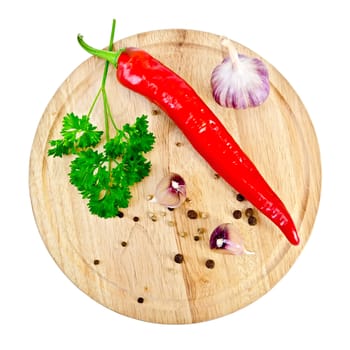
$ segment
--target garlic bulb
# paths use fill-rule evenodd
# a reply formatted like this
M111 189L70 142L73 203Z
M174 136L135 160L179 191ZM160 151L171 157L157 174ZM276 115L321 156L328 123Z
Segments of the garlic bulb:
M211 78L211 84L213 96L216 102L222 106L238 109L244 109L250 107L255 107L261 105L268 97L270 89L268 68L261 60L243 55L238 53L232 41L224 38L221 43L223 47L229 52L226 58L213 70Z

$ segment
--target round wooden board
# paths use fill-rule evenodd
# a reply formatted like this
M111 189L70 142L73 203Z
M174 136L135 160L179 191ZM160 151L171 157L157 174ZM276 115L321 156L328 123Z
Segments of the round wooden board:
M187 30L162 30L138 34L115 43L115 49L127 46L144 48L187 80L221 120L284 202L294 219L301 238L300 246L291 246L276 226L259 213L257 226L249 226L244 216L238 220L233 218L232 211L236 209L244 210L250 203L235 200L235 191L214 174L203 158L199 156L173 122L160 110L141 96L116 83L114 67L110 68L107 87L113 115L119 127L143 114L149 115L151 129L157 138L155 148L147 155L153 164L150 176L132 188L133 197L122 218L102 219L90 214L85 201L68 181L70 157L54 158L47 156L49 139L59 138L62 119L66 113L86 114L100 85L105 61L92 57L84 62L67 78L49 103L41 119L33 144L30 162L30 190L33 210L40 233L51 255L68 278L93 299L118 313L138 319L160 323L191 323L213 319L233 312L251 303L269 291L288 271L308 240L315 218L319 202L321 178L319 148L312 124L302 103L290 85L277 70L266 61L270 73L271 93L267 101L258 108L240 111L220 107L212 99L209 81L212 70L222 59L219 36L203 32ZM189 201L175 211L169 211L148 200L159 180L170 171L180 173L186 181ZM256 254L240 256L225 255L209 249L208 242L211 232L218 224L232 221L240 230L247 248ZM104 125L102 105L100 101L91 120L103 130ZM238 51L248 55L259 56L247 48L237 43ZM190 220L185 213L190 209L196 210L201 216ZM177 253L183 254L184 262L180 265L173 260ZM205 263L207 259L215 260L215 268L208 269Z

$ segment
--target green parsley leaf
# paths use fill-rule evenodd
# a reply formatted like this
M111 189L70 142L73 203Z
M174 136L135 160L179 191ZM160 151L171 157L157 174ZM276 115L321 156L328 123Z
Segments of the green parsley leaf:
M88 198L91 192L95 186L100 186L102 182L104 186L108 186L109 176L109 172L104 164L108 160L103 153L100 153L91 149L87 149L89 150L79 152L76 158L71 162L70 166L71 170L69 174L71 184L75 185L81 194L83 198Z
M102 152L95 149L97 137L100 139L101 134L89 121L87 117L79 118L71 114L64 117L62 131L63 140L49 141L54 148L48 155L56 156L73 153L75 157L71 162L69 175L70 183L76 187L84 199L88 200L87 204L90 212L104 218L109 218L117 216L120 208L127 208L132 197L130 187L150 174L151 164L143 155L151 150L155 141L154 135L148 131L148 125L147 116L138 117L133 125L125 124L121 130L117 129L114 137L105 144ZM89 134L90 139L86 138L82 141L81 129Z
M130 189L127 187L124 188L116 186L112 186L111 188L105 189L98 189L90 194L89 199L88 205L90 212L104 218L111 218L117 216L120 208L127 208L129 204L131 197Z
M66 155L75 155L70 165L69 179L71 184L75 186L87 203L90 212L104 218L115 217L119 212L119 208L127 208L132 197L130 187L141 180L150 173L151 164L143 155L152 150L155 139L154 135L148 131L148 122L146 114L137 118L133 125L126 124L120 129L115 125L111 112L106 90L106 83L108 72L109 62L106 61L100 87L94 99L87 115L79 117L73 113L67 114L63 119L60 139L48 141L51 147L48 151L48 156L59 157ZM96 105L97 101L101 96L103 100L104 122L107 143L101 148L95 149L100 142L103 132L98 130L90 121L89 117ZM112 51L115 28L115 20L113 22L108 51ZM110 137L110 124L114 127L115 134L113 138Z
M74 154L78 152L89 147L94 147L100 142L103 131L96 131L97 127L91 124L88 116L85 115L80 118L74 114L70 113L65 116L62 123L63 125L61 132L62 138L57 140L51 140L49 143L52 148L48 150L48 156L61 157L63 156L61 155Z

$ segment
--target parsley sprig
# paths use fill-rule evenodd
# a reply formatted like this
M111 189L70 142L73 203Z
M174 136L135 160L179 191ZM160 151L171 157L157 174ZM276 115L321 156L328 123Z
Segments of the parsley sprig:
M48 141L52 147L48 152L49 156L57 157L61 157L64 155L72 154L76 154L85 149L89 147L95 147L101 141L102 131L96 131L97 127L90 123L89 116L85 115L80 118L73 113L70 113L65 116L62 123L62 127L61 131L62 139Z
M63 119L60 139L48 141L51 147L48 151L48 156L59 157L66 155L75 155L75 159L71 160L69 177L71 184L75 186L81 194L83 199L87 199L90 212L104 218L109 218L117 216L120 208L127 208L132 197L130 187L150 174L151 163L145 157L145 153L152 151L155 140L153 133L149 132L147 116L143 115L137 118L134 124L126 123L120 130L116 125L112 116L105 87L109 63L106 62L100 88L87 115L80 117L72 113L67 114ZM103 146L103 151L95 148L100 144L103 132L90 122L90 117L97 101L101 94L103 99L106 142ZM109 48L112 51L115 26L115 21L113 22ZM110 137L110 123L114 130L114 136Z

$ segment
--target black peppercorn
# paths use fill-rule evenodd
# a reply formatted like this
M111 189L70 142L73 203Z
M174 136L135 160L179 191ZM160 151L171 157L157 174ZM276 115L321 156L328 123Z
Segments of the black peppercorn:
M253 216L254 212L252 208L248 208L245 210L245 214L248 218L249 217Z
M184 258L182 254L176 254L174 257L174 261L179 264L181 264L184 260Z
M205 263L206 267L209 269L213 269L215 266L215 261L211 259L208 259Z
M241 202L245 200L245 197L241 194L237 194L236 199Z
M248 224L253 226L257 224L257 220L256 217L252 216L251 215L248 219Z
M198 217L198 213L194 210L188 210L187 215L190 219L196 219Z
M240 219L242 216L242 212L239 210L234 210L233 213L233 217L236 219Z
M143 297L139 297L137 300L138 303L142 304L144 302L144 298Z

